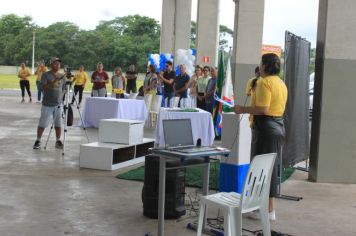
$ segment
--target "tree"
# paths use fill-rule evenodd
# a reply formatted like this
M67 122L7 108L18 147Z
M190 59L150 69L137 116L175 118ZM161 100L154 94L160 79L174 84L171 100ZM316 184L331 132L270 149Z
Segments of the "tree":
M31 59L31 51L28 51L27 48L28 44L32 41L32 32L35 26L32 22L32 18L28 16L23 17L19 17L13 14L3 15L0 19L0 64L11 65L19 64L19 63ZM19 56L16 55L21 55L21 59Z

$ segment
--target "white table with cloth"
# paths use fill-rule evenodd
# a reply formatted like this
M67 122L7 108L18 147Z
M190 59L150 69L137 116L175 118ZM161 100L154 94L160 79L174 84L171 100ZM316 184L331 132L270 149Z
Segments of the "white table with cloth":
M148 115L147 109L143 100L129 99L119 99L107 97L90 97L86 98L82 116L83 120L83 127L94 127L98 128L100 119L106 119L115 118L119 119L140 120L145 121Z
M162 120L169 119L190 119L191 121L193 140L195 144L200 137L202 146L208 146L212 145L215 137L214 127L212 117L210 113L203 110L197 108L198 112L192 112L180 111L176 108L172 109L168 108L162 108L158 116L156 125L155 136L155 140L156 144L160 147L164 147L165 145L163 130Z

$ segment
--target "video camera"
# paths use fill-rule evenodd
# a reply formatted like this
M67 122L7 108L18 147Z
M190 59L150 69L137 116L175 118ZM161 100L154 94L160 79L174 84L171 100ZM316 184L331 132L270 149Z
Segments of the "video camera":
M71 78L75 76L72 74L72 68L70 67L66 67L66 78L70 79Z

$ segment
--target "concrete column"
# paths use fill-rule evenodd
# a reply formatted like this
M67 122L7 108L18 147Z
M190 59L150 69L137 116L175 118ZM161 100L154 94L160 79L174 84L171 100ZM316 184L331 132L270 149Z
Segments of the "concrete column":
M190 41L191 29L191 13L192 1L190 0L176 0L176 4L175 25L175 43L174 41L175 48L175 52L179 49L189 49L191 40Z
M264 0L235 0L235 18L233 47L232 60L232 78L234 86L235 103L243 105L246 97L245 90L247 80L254 76L254 69L259 64L261 57L261 51L263 31L264 5Z
M163 53L173 53L174 51L174 40L175 19L176 3L175 5L176 0L163 0L162 9L162 16L160 46L160 52Z
M348 183L356 183L356 124L355 94L356 82L355 78L356 72L356 32L353 30L356 26L356 16L354 12L356 8L356 1L352 0L319 0L319 7L316 62L315 74L314 97L313 116L311 146L309 179L319 182Z
M190 41L191 27L191 7L192 3L191 0L163 0L162 11L161 37L160 48L160 53L170 53L175 54L178 49L189 49L191 40Z
M202 65L217 66L218 62L218 55L219 33L219 0L199 0L198 5L197 24L196 49L197 51L196 64ZM209 62L204 62L203 59L205 57L209 58Z

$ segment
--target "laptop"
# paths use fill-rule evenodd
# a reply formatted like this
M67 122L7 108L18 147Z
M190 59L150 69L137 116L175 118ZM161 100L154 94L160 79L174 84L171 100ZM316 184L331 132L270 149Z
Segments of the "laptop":
M191 119L167 119L162 121L163 127L163 131L166 148L170 150L175 151L186 153L192 153L216 150L215 147L205 146L197 146L194 144L192 132Z

